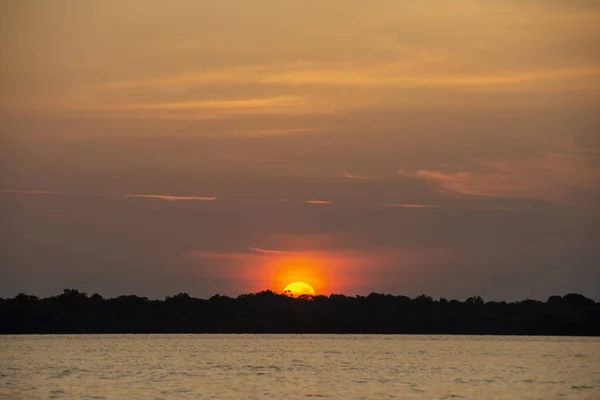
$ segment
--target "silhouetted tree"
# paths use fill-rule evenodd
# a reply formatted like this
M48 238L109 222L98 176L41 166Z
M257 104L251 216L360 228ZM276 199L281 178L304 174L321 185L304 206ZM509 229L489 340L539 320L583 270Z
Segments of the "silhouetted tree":
M416 297L415 300L416 301L422 304L432 304L433 302L433 298L430 296L423 294Z
M466 299L465 303L467 304L478 305L482 305L484 304L484 300L479 296L474 296Z
M162 301L131 295L107 299L97 294L91 296L74 289L66 289L60 295L42 299L22 293L10 299L0 299L0 333L252 333L399 333L422 334L509 334L532 335L600 335L600 304L579 294L551 297L545 302L528 299L518 302L484 302L480 296L470 297L463 302L441 298L438 302L425 294L413 298L380 293L350 297L340 294L291 297L268 290L257 293L243 294L235 298L216 294L207 300L195 298L186 293L168 296Z

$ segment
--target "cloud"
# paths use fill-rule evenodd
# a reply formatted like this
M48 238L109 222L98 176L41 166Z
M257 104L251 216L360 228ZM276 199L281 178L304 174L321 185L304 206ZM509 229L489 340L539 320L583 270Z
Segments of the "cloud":
M93 116L118 117L129 116L154 119L225 119L247 114L308 115L334 114L353 110L387 107L391 101L398 101L405 106L433 105L431 91L459 92L460 102L483 93L487 99L494 93L563 93L596 91L599 86L595 83L600 75L600 66L592 65L572 66L547 69L473 71L469 70L456 72L453 65L447 65L442 56L438 61L422 61L438 66L425 68L421 62L372 63L363 61L354 63L334 62L281 64L240 67L223 67L220 72L208 70L131 81L106 83L97 87L82 88L80 94L66 94L59 99L35 99L41 108L71 111ZM212 87L207 93L216 90L226 94L229 86L236 86L251 93L249 98L207 99L204 94L194 92L200 87ZM277 135L290 132L275 129L270 132L232 132L234 136L254 136ZM416 90L409 100L402 97L389 98L389 91L396 89ZM457 103L438 95L434 104L451 106ZM177 87L188 99L179 98L167 93ZM148 93L157 101L147 103ZM35 104L27 101L23 107L30 108ZM348 92L358 90L360 94Z
M186 196L174 196L168 195L146 194L126 194L122 197L139 198L144 198L157 199L169 201L213 201L218 199L218 197L208 197Z
M0 103L14 109L79 110L124 110L128 116L152 116L153 111L164 110L163 118L174 118L173 111L187 110L190 118L200 109L226 109L238 112L264 105L259 103L275 92L286 95L301 94L307 98L300 109L315 112L357 105L367 109L380 95L379 104L389 104L387 93L390 89L456 88L460 90L478 88L486 92L509 86L518 92L551 91L564 93L573 89L574 79L579 92L596 92L600 69L594 46L598 34L587 27L598 25L598 6L578 6L525 4L468 0L459 4L438 5L435 10L421 3L384 1L377 7L365 7L357 2L336 1L337 7L312 4L310 15L295 6L274 9L266 3L259 6L240 2L240 15L236 17L221 8L172 7L170 11L148 11L141 20L133 8L121 7L118 20L134 27L125 32L117 32L94 22L96 18L113 20L113 10L97 10L98 15L82 15L74 6L72 11L22 8L13 18L29 18L39 13L52 21L65 12L73 13L61 29L62 40L44 34L44 27L38 24L16 23L8 27L17 44L8 48L2 82L5 95L0 97ZM46 53L44 65L31 64L26 52L22 52L25 28L36 39L26 45ZM85 26L90 52L65 52L72 39L81 36ZM217 99L244 90L252 91L253 101ZM495 43L493 52L486 51L488 43ZM307 29L308 21L322 29ZM452 96L452 104L462 103L461 99ZM333 14L340 7L344 8L344 15ZM136 48L137 57L130 57L131 48ZM249 23L269 19L269 24ZM411 103L414 97L411 93L405 93ZM352 94L347 88L359 89ZM157 104L144 103L150 99Z
M43 190L26 190L6 189L0 189L0 192L5 193L26 194L32 194L53 195L58 195L62 193L57 191Z
M313 128L282 128L280 129L265 129L247 130L243 130L223 131L222 134L225 135L229 135L233 137L266 137L286 135L291 135L303 133L313 133L322 131L321 129Z
M597 158L579 154L555 153L550 152L534 155L525 159L503 159L477 160L454 168L434 169L423 169L412 172L399 170L398 174L403 176L426 181L431 185L443 191L469 195L493 197L520 198L536 198L559 204L575 204L580 203L580 192L600 192L600 166L594 162Z
M179 100L158 102L147 102L123 101L118 94L110 95L97 97L106 99L95 103L82 101L77 99L53 106L64 111L72 111L90 117L106 117L121 118L125 116L132 116L143 119L157 119L184 120L188 119L201 120L206 119L208 120L226 118L241 115L249 115L283 113L289 114L302 113L307 104L303 97L288 95L243 98ZM228 132L221 132L225 134L229 133L232 136L271 136L311 131L315 129L307 128L247 130L238 129ZM156 98L161 99L161 95L157 93Z
M482 207L480 208L473 208L470 210L479 211L501 212L540 212L543 210L537 209L527 208L505 207Z
M288 254L289 252L281 250L264 249L259 247L249 247L248 249L255 253L257 253L269 255L279 255Z
M468 210L476 211L499 212L539 212L543 210L537 209L528 208L510 207L467 207ZM379 207L383 207L417 209L432 209L449 208L449 205L440 204L436 205L430 204L416 204L389 203L385 204L378 204Z
M378 204L379 207L389 207L408 208L417 209L436 208L445 208L449 206L445 205L441 205L421 204L414 204L394 203L385 203L381 204Z
M445 58L441 55L427 57L417 62L366 63L324 62L309 62L226 68L218 70L200 70L196 72L134 81L110 82L103 85L103 89L112 90L125 88L146 87L157 88L164 87L213 84L252 84L289 86L310 85L333 87L368 88L454 87L486 87L498 85L510 85L540 82L572 77L592 77L600 74L600 65L582 65L557 68L535 69L520 71L495 71L457 74L451 70L449 65L443 64ZM438 62L438 69L426 71L422 66Z
M252 109L280 105L296 105L303 99L295 96L278 96L273 97L242 99L215 100L189 101L162 103L146 103L113 105L98 107L98 109L109 110L179 110L202 109Z
M363 180L379 180L379 178L370 176L362 175L355 174L347 172L343 172L343 177L348 179Z
M98 193L93 196L113 196L131 198L139 198L156 199L168 201L213 201L218 199L218 197L183 196L177 196L157 194L122 194L124 195L108 193ZM0 193L30 194L53 195L59 195L63 192L47 190L24 190L4 189L0 189Z
M309 200L305 201L306 204L323 205L329 205L333 203L331 201L321 200Z

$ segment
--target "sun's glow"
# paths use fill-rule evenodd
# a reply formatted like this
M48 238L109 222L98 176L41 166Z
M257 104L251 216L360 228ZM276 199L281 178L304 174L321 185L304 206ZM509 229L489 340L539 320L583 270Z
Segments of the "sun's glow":
M304 282L294 282L287 285L284 289L284 293L288 294L294 297L298 297L303 295L307 295L314 296L316 293L314 289L308 284Z

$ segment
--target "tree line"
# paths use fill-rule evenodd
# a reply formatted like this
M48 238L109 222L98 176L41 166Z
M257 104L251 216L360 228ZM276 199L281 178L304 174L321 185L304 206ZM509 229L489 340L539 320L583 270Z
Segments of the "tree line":
M293 297L269 291L241 295L235 298L216 294L208 299L198 299L184 292L158 301L133 295L105 298L98 294L90 295L73 289L66 289L60 295L44 298L23 294L0 300L0 334L135 333L341 333L411 334L549 335L568 336L600 336L600 304L579 294L568 294L564 296L552 296L545 302L530 299L516 302L486 302L476 295L463 301L441 299L436 300L424 294L413 298L372 292L369 296L347 296L339 294Z

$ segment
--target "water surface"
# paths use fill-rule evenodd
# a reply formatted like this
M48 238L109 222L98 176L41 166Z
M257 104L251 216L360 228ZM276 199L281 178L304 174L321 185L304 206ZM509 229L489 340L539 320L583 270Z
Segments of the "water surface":
M50 335L46 336L0 336L0 399L211 399L309 399L314 398L339 399L600 399L600 338L444 336L332 335Z

